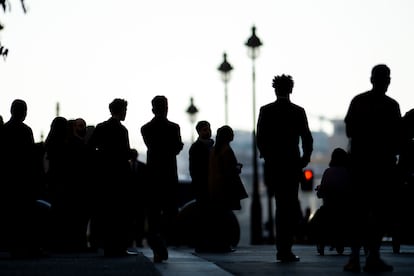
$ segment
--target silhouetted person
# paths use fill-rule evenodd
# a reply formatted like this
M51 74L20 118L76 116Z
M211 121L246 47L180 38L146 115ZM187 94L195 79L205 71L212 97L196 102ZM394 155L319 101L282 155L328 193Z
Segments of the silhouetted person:
M189 150L189 169L190 175L192 179L192 186L194 193L196 201L199 205L205 204L208 199L208 173L209 161L210 153L214 143L214 141L211 137L212 134L211 131L210 123L206 121L199 121L196 126L196 130L198 134L198 138L191 146Z
M143 246L142 242L146 235L146 224L148 213L148 206L149 202L148 195L148 172L147 165L143 162L138 159L139 155L138 151L135 149L131 149L130 162L131 169L132 193L131 192L132 198L132 218L133 222L130 235L131 245L135 241L136 246L141 247Z
M349 201L349 191L351 182L349 154L342 148L335 148L332 152L329 167L324 172L322 176L321 183L316 188L318 198L322 198L323 202L322 208L325 209L321 223L314 234L317 234L317 244L321 247L318 247L319 253L323 255L323 247L326 245L330 245L336 248L338 252L342 253L344 249L346 229L346 213L348 209Z
M67 228L69 233L66 239L69 244L71 249L79 251L87 249L87 226L91 216L92 193L92 189L91 185L92 181L92 153L86 143L85 137L86 135L86 124L85 120L81 118L69 120L68 151L68 185L65 190L65 195L68 199L69 215Z
M109 108L111 115L109 119L97 125L89 141L89 145L96 150L98 161L98 173L96 181L100 182L95 192L98 199L98 212L97 217L98 221L95 230L100 231L103 235L104 256L120 256L127 255L127 248L129 247L128 232L130 225L130 213L129 198L131 191L130 175L131 171L129 163L130 153L130 147L128 130L120 123L124 121L127 113L127 100L116 98L109 104Z
M241 210L240 200L246 198L247 194L241 181L240 176L242 165L238 161L230 144L234 138L234 132L230 126L224 125L217 130L216 143L213 147L210 154L208 178L209 198L209 203L217 207L228 210Z
M172 242L174 238L174 226L178 211L178 184L177 163L176 156L179 154L183 147L179 125L167 119L168 109L168 101L165 96L159 95L152 98L152 111L154 115L153 119L142 126L141 131L142 136L147 148L147 164L149 172L151 200L149 223L149 244L154 252L154 261L158 262L168 259L168 253L166 249L162 244L162 239L167 239L167 242Z
M208 201L210 213L208 217L208 222L211 226L207 228L210 236L209 243L213 251L230 252L234 250L232 247L231 230L227 222L231 216L233 210L241 210L240 200L249 197L240 178L242 166L238 161L230 144L234 138L234 132L230 126L226 125L219 128L216 135L216 142L211 151L210 155L208 177L208 188L209 196Z
M6 247L13 257L20 257L37 256L40 252L40 246L36 231L36 200L38 196L38 190L35 176L36 163L35 146L32 129L24 123L27 113L27 107L26 102L20 99L17 99L12 102L10 111L11 115L10 120L5 123L1 130L0 143L0 167L2 180L0 186L0 216L2 220L0 243Z
M306 114L304 109L290 101L290 96L294 84L291 76L288 75L274 76L273 85L278 100L261 107L257 124L257 143L260 155L264 160L264 171L267 184L273 187L276 204L275 220L276 230L276 244L277 254L276 259L282 262L286 262L299 261L299 257L293 254L292 248L295 230L298 224L298 191L302 170L310 161L311 154L313 149L313 139L309 128ZM302 156L300 149L300 141L302 146Z
M51 245L54 250L65 250L71 245L68 241L68 219L70 216L70 200L73 200L67 196L66 192L70 182L68 178L70 172L68 168L69 160L68 135L68 121L66 118L58 116L53 119L50 126L50 130L46 138L45 143L46 159L48 163L47 175L47 181L50 203L52 204L51 211Z
M372 89L354 97L351 102L345 118L346 132L350 142L350 149L352 181L351 186L353 212L352 216L353 230L352 251L349 261L343 268L347 271L360 271L360 259L359 252L362 245L366 246L368 253L365 264L364 271L371 272L393 271L393 267L385 263L380 257L380 248L391 208L387 202L392 201L393 184L397 181L395 173L396 159L400 137L400 131L401 117L399 105L395 100L386 95L387 90L390 83L390 70L385 64L380 64L373 67L371 74Z
M198 122L196 125L196 130L198 134L197 140L190 146L189 153L189 172L192 180L191 183L193 192L195 196L197 212L195 234L195 243L196 251L201 251L208 245L208 241L205 236L208 235L207 225L212 222L207 221L208 209L208 174L210 153L215 141L211 137L212 133L210 123L204 120Z
M402 143L401 150L398 161L398 170L400 178L402 184L407 186L414 187L414 173L413 175L414 169L414 109L411 109L403 116L402 121Z
M414 108L406 112L402 119L402 138L401 149L398 160L397 168L399 184L396 189L395 206L393 214L394 222L392 234L392 241L394 253L399 253L401 243L405 240L411 241L413 236L414 223L412 219L412 211L411 196L414 191Z

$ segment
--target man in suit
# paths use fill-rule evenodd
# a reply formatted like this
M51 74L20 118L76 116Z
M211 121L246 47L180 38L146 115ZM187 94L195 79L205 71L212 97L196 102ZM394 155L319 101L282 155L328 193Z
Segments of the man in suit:
M290 95L292 92L294 83L290 75L282 75L274 77L273 82L273 87L277 97L276 101L263 106L260 109L257 125L257 144L261 157L264 158L264 170L266 182L273 189L276 202L276 216L275 214L277 260L283 262L292 262L301 260L292 251L295 230L298 224L300 207L298 197L298 190L303 168L307 166L310 161L311 154L313 150L313 139L309 128L306 114L304 109L290 101ZM300 141L302 146L302 156L300 149Z
M98 174L97 179L95 199L97 199L99 208L97 208L98 227L103 233L104 255L110 257L128 255L127 251L129 244L128 235L128 231L131 221L129 204L130 202L129 197L131 193L131 184L129 180L131 171L129 163L130 153L130 147L128 130L121 122L125 120L127 109L127 101L120 99L114 99L109 105L111 116L109 119L97 125L89 141L89 146L96 151L98 165L97 170Z
M162 95L157 95L152 100L152 110L154 117L147 123L141 127L141 132L144 142L147 147L147 164L149 176L150 201L149 220L149 242L154 252L154 262L160 262L168 259L168 252L162 244L164 239L168 242L174 242L174 226L176 218L178 214L178 182L177 163L176 156L179 154L183 147L179 125L168 120L167 116L168 112L168 101L166 97Z

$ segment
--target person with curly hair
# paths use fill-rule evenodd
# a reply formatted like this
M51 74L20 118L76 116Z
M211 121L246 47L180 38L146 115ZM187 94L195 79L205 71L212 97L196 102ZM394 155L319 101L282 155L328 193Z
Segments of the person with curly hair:
M273 102L263 106L260 109L257 125L257 145L260 153L260 157L264 159L264 171L266 184L271 187L274 192L276 204L276 213L275 213L277 261L284 262L295 262L301 259L292 252L295 231L299 221L300 207L298 196L298 190L303 168L307 166L310 160L313 149L313 139L309 128L306 114L304 109L290 101L290 95L293 89L294 83L291 76L287 75L274 76L272 85L276 94L277 99Z

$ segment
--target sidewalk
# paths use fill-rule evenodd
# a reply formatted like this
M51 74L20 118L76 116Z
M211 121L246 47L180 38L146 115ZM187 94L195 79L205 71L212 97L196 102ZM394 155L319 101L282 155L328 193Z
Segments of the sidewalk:
M194 253L194 249L182 248L170 249L170 258L167 262L160 264L154 264L158 271L167 276L178 275L241 275L251 276L258 275L262 276L271 275L304 275L308 276L313 275L323 276L342 275L352 275L355 273L343 272L343 266L348 260L349 248L345 249L344 255L340 255L335 251L330 251L328 247L325 250L325 256L320 256L316 251L316 247L312 245L295 245L293 249L295 253L301 258L300 262L292 263L277 263L275 259L275 247L272 245L261 245L259 246L244 246L237 248L236 252L221 254L202 254ZM388 263L394 266L394 271L391 273L382 273L379 275L414 275L414 246L401 245L401 254L396 254L392 253L392 249L389 245L384 245L381 250L382 258ZM363 266L365 261L363 253L361 256L361 265ZM151 257L150 252L144 252L144 255ZM375 275L372 273L368 273L361 272L362 274Z
M46 257L26 259L11 259L7 253L0 252L0 275L3 276L82 276L135 276L139 275L150 276L161 276L160 272L156 269L153 263L141 253L124 257L116 257L112 258L104 257L102 253L80 253L50 254Z
M169 248L169 258L166 262L153 264L152 259L152 251L148 248L138 249L138 255L115 258L105 258L101 253L53 254L45 258L12 260L4 253L0 253L0 276L7 276L15 275L24 276L56 276L67 276L71 275L80 276L127 276L132 275L165 276L180 275L178 276L207 275L221 276L240 275L252 276L257 275L316 275L320 276L327 275L352 275L353 273L342 272L342 268L348 259L349 249L345 249L344 255L339 255L334 251L325 250L325 256L319 256L314 245L294 245L294 252L301 258L300 262L285 264L275 262L275 249L273 245L261 245L259 246L240 246L235 252L220 254L196 254L192 248L181 247L175 248ZM390 246L384 245L381 251L383 259L394 266L394 273L383 273L380 275L414 275L414 245L401 245L401 254L393 254ZM362 266L364 265L364 255L361 256Z

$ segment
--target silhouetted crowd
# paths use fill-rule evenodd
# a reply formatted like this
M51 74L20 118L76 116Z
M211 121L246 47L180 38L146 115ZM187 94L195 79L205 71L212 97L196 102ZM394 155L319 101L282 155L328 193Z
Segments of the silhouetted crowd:
M179 228L177 156L183 149L179 124L168 120L168 99L159 94L151 100L153 117L141 127L141 134L147 148L147 162L138 161L139 151L130 147L128 129L122 124L127 114L127 100L116 98L109 105L110 117L93 127L88 127L83 118L69 119L59 116L53 119L45 142L35 143L31 128L24 123L27 113L26 102L18 98L12 102L10 110L11 116L7 122L0 121L0 219L0 249L9 251L12 257L25 257L44 256L48 251L69 252L104 250L104 255L110 257L137 254L129 248L144 246L144 240L154 252L154 262L161 262L168 259L168 246L175 243L184 230ZM352 99L344 120L349 144L348 149L336 148L316 190L323 203L306 230L322 256L326 245L332 246L341 254L345 246L350 246L352 252L344 271L361 272L360 249L364 248L366 272L390 272L394 268L380 258L380 248L384 234L392 235L395 253L414 226L410 222L409 200L414 186L414 109L401 116L399 104L386 94L391 80L389 68L384 63L372 67L371 76L372 89L357 95ZM270 197L275 199L275 232L276 260L280 262L297 262L301 259L291 251L300 225L305 225L310 215L310 209L304 220L299 219L300 206L298 191L303 170L311 161L313 141L305 110L289 100L295 83L289 75L274 76L272 84L277 100L260 107L256 135L258 151L264 162L264 179ZM233 252L237 244L238 224L232 211L241 209L240 201L249 196L240 177L242 168L231 146L234 136L233 129L228 124L218 128L214 142L209 121L201 120L196 125L198 137L189 149L189 169L195 201L188 206L194 239L192 244L197 252Z
M183 148L179 125L167 119L168 99L160 95L154 97L151 103L154 117L141 127L141 133L147 148L147 162L138 161L138 151L130 147L128 130L122 125L127 113L127 100L116 98L109 104L110 118L90 128L83 118L67 119L59 115L53 119L45 142L35 143L31 128L24 123L27 113L26 102L17 98L11 105L11 118L0 127L1 174L3 179L0 188L0 216L2 220L0 231L0 249L9 251L12 257L31 257L45 255L48 251L63 252L95 251L103 249L105 256L114 257L136 254L131 248L144 246L144 240L154 252L154 262L161 262L168 259L168 245L177 243L179 237L177 219L179 213L177 164L176 157ZM196 192L197 203L202 196L216 218L226 211L241 208L239 200L248 197L239 175L242 169L229 145L233 138L233 131L228 125L218 130L217 155L204 165L207 172L212 165L214 172L208 178L215 178L211 181L211 196L208 188L203 196ZM224 189L227 184L228 176L237 181L236 187L243 193L227 204L227 200L232 198L231 190ZM231 251L230 244L223 246L227 239L221 239L212 250ZM221 237L220 228L213 238L203 237L213 242Z

